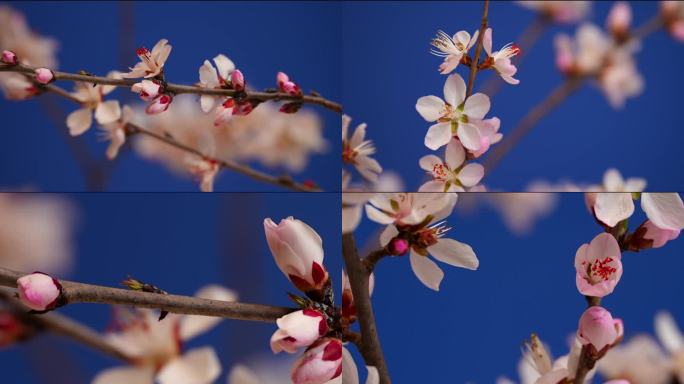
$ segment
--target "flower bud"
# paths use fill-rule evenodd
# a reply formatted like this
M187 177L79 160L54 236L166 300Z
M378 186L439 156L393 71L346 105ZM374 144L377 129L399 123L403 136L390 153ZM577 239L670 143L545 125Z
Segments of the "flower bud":
M15 65L19 64L18 63L17 57L15 53L11 51L5 49L2 53L1 61L6 64Z
M288 75L282 72L278 72L277 77L277 82L279 90L293 96L301 95L301 91L298 85L289 79Z
M608 15L607 20L607 27L616 38L621 41L627 38L632 18L632 13L630 5L626 1L615 2Z
M309 348L300 359L296 361L293 367L291 377L293 384L323 384L341 375L342 371L342 343L340 340L331 338L323 338L318 341Z
M279 268L297 288L306 293L319 290L329 283L328 274L323 265L324 255L322 245L322 240L316 231L303 222L289 217L276 224L269 218L264 220L264 228L269 247Z
M405 254L409 249L409 244L406 239L398 238L393 238L387 246L387 249L390 254L394 256L400 256Z
M575 258L576 278L576 284L579 292L586 296L601 297L605 296L613 292L614 288L620 280L622 273L621 254L619 245L613 236L607 233L602 233L595 237L590 244L584 244L577 250Z
M309 309L305 309L299 311L293 312L278 319L276 322L279 328L272 336L270 342L273 353L277 353L284 351L294 354L299 347L308 347L328 332L328 327L326 319L323 314L315 310Z
M45 68L37 68L35 71L36 79L39 83L43 84L47 84L54 80L54 76L53 72L49 69Z
M605 348L614 344L623 335L622 325L622 321L618 319L613 319L612 315L605 309L599 306L592 306L584 312L579 321L578 337L583 345L592 345L598 353Z
M37 272L32 274L23 276L17 280L17 286L19 297L23 304L29 308L36 311L44 311L53 309L57 306L57 302L61 294L62 288L59 281L44 273Z
M153 100L153 102L148 105L146 109L146 113L152 115L162 113L168 109L173 99L172 95L166 94L162 94L162 95Z
M140 98L145 101L152 101L159 96L162 87L158 82L149 80L142 80L141 82L133 84L131 88L132 91L139 94Z
M652 242L651 248L659 248L666 244L668 241L676 239L680 235L680 230L667 229L663 229L658 227L649 220L647 220L642 226L646 231L642 238L653 241Z
M231 74L231 82L232 88L236 91L243 91L245 88L245 82L244 77L241 71L239 70L234 70Z

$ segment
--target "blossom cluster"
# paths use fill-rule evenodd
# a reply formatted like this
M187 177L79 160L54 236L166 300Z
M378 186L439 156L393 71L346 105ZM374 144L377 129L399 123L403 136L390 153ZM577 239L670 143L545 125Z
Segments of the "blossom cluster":
M482 93L469 94L473 84L467 84L461 75L453 73L459 66L471 69L484 70L491 69L506 82L510 84L518 84L519 80L514 78L518 69L511 61L521 50L514 44L507 44L497 51L492 50L492 29L488 27L480 37L480 31L476 31L472 36L466 31L460 31L451 36L440 30L432 42L432 53L445 59L439 67L439 72L444 75L448 75L443 89L444 99L433 95L421 97L416 104L416 110L427 122L434 123L428 130L424 142L425 146L432 150L437 150L446 146L444 158L434 155L426 155L418 162L431 179L420 187L420 192L456 192L468 190L482 190L479 184L485 173L483 165L469 161L481 156L489 150L490 146L499 142L503 136L499 131L501 123L497 117L485 118L491 107L490 98ZM469 50L481 43L485 53L484 59L469 56ZM479 56L479 46L476 51Z

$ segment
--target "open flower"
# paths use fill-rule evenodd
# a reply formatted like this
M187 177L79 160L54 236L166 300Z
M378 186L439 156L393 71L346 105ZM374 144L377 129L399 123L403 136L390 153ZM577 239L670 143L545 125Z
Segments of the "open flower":
M204 156L200 156L195 154L187 154L185 158L184 165L193 176L200 181L200 190L203 192L213 192L214 184L215 179L221 167L218 161L215 157L216 151L216 145L214 136L205 132L198 137L198 149Z
M452 239L442 237L452 228L446 227L444 221L433 220L416 225L388 225L380 236L380 245L386 248L394 238L401 238L407 240L411 248L410 255L410 264L415 274L422 283L433 290L437 291L445 273L427 255L432 255L435 259L453 266L474 270L478 268L479 262L474 252L470 246Z
M429 217L433 220L440 220L451 214L456 203L458 195L454 193L385 193L383 194L378 194L369 199L365 209L369 219L378 223L386 225L392 224L403 225L418 225Z
M595 350L595 352L600 352L605 348L614 344L622 338L623 334L623 325L621 319L614 319L609 311L599 306L592 306L584 312L579 321L578 338L583 345L591 345Z
M480 149L481 143L481 136L477 124L479 124L491 107L489 97L481 93L476 93L466 99L466 85L462 77L456 73L448 76L444 86L444 101L438 97L433 95L421 97L417 102L416 107L419 114L428 122L439 122L430 127L425 138L425 145L430 149L435 150L449 143L452 137L456 136L467 149L476 151Z
M137 49L136 52L141 61L131 68L129 73L122 74L122 77L127 78L152 78L162 74L164 65L171 51L172 47L166 39L161 39L156 43L151 52L147 48L143 47Z
M612 47L612 42L603 32L600 28L593 24L586 23L577 28L575 40L564 34L557 35L554 42L556 50L556 62L560 71L564 73L581 74L591 74L595 73L603 66L607 54Z
M297 288L306 293L314 291L320 291L325 285L329 283L328 274L324 267L323 262L324 255L322 245L322 240L316 231L305 223L292 217L288 217L277 224L269 218L264 219L264 227L268 245L279 268Z
M115 158L118 154L119 150L126 140L126 125L132 120L134 113L132 109L127 105L125 105L122 110L121 117L120 119L111 123L105 124L100 127L104 139L110 141L110 143L106 151L107 158L111 160Z
M658 343L651 336L644 334L640 334L633 337L626 343L622 343L610 349L610 351L598 361L597 368L601 375L605 379L620 379L629 378L629 384L666 384L671 383L672 377L672 366L668 358Z
M20 277L17 281L17 290L21 302L29 308L36 311L44 311L53 309L57 306L59 297L61 296L62 286L58 280L44 273L38 272Z
M184 343L198 335L207 332L222 320L218 317L169 314L164 320L159 321L157 312L145 309L133 309L117 308L117 318L115 324L115 331L105 336L108 342L120 349L136 363L132 366L111 368L98 373L92 384L116 384L125 383L148 384L158 383L163 384L207 384L215 382L221 372L220 361L212 347L202 347L183 352ZM199 291L195 296L212 300L231 301L236 300L236 293L219 286L207 286Z
M138 83L132 84L131 91L138 94L143 101L152 101L160 95L163 90L162 85L158 81L145 79Z
M342 343L339 339L329 338L321 338L307 350L301 358L294 363L291 377L293 384L323 384L331 380L336 378L342 374Z
M431 45L436 49L431 49L431 53L444 58L444 62L439 67L440 74L447 74L453 71L458 65L464 56L467 55L468 51L476 42L478 37L479 31L475 31L472 37L467 31L459 31L451 37L444 32L440 30L435 38L431 41Z
M121 114L121 109L118 100L103 101L103 97L114 90L116 86L85 83L79 82L75 84L75 92L73 96L78 99L81 104L82 108L70 113L67 117L66 123L72 136L77 136L82 134L88 130L92 124L93 111L96 120L100 125L104 125L114 122L120 118ZM113 71L106 76L112 78L121 78L121 73Z
M484 34L483 43L484 48L488 56L484 64L487 66L491 66L503 80L510 84L518 84L520 81L512 77L517 73L517 68L512 64L510 59L521 51L513 42L506 45L500 50L492 53L492 28L487 28Z
M651 222L659 228L667 230L678 231L684 228L684 204L678 193L641 193L641 207Z
M576 1L554 0L545 0L541 1L537 0L535 1L517 1L518 4L525 7L536 11L558 23L573 23L582 20L589 12L591 8L591 1Z
M367 125L364 123L358 125L350 139L348 136L348 130L351 119L348 115L342 115L342 142L343 148L342 157L343 163L352 164L363 177L372 182L377 181L378 175L382 172L382 168L376 160L370 157L375 153L375 147L371 140L365 140L366 129Z
M200 87L211 89L227 87L229 86L229 79L231 79L231 75L235 70L235 64L229 58L222 54L218 54L213 60L216 66L212 66L209 60L205 60L203 64L199 69ZM217 100L222 99L220 97L209 95L200 95L200 101L201 107L204 112L210 112L215 105Z
M598 220L610 227L613 227L623 220L628 218L634 213L634 206L632 193L637 192L641 192L646 186L646 181L641 178L630 178L625 180L619 172L615 169L608 169L605 173L603 179L603 185L591 188L602 192L590 192L585 195L585 200L588 207L593 213Z
M613 236L607 233L602 233L597 236L588 244L584 244L577 250L575 258L576 278L576 284L579 291L585 296L602 297L612 293L620 279L622 274L621 254L619 245Z
M272 352L277 353L284 351L291 353L295 353L299 347L307 347L323 336L328 333L328 327L325 316L321 313L312 309L305 309L293 312L277 319L276 322L279 328L272 336L270 341Z
M427 155L421 158L419 162L421 168L429 173L432 179L420 187L419 192L464 192L466 188L476 186L484 175L484 167L476 163L468 163L464 165L466 157L465 151L462 145L457 140L453 139L447 145L444 161L435 155Z

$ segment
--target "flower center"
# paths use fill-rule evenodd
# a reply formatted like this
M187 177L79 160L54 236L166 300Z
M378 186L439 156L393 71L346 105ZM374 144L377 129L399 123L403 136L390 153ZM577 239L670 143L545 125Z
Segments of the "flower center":
M610 264L614 259L610 257L606 257L602 259L599 259L591 263L584 262L583 264L585 264L587 269L587 275L589 278L590 282L595 283L606 281L612 278L615 273L616 273L617 269Z

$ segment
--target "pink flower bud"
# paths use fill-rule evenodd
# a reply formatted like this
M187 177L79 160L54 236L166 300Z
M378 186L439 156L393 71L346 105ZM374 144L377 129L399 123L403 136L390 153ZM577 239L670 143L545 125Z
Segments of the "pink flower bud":
M25 337L27 330L23 323L17 319L15 315L6 311L0 311L0 347L6 347L11 345Z
M47 84L52 81L53 81L54 77L54 76L53 72L49 69L45 68L37 68L35 71L36 79L39 83L43 84Z
M309 346L328 332L328 326L325 317L320 312L310 309L305 309L299 311L293 312L278 319L276 322L279 328L272 336L270 342L273 353L277 353L284 351L291 353L295 353L298 348Z
M237 70L234 70L231 74L231 82L232 88L236 91L243 91L245 88L245 82L244 77L241 71Z
M7 50L2 51L2 56L1 61L6 64L14 65L18 64L17 56L14 52Z
M627 2L621 1L615 3L608 14L607 21L607 27L616 37L624 37L629 31L632 18L632 13L630 5Z
M641 226L646 229L646 233L643 236L644 239L652 240L652 248L659 248L666 244L668 241L676 239L680 235L680 230L664 229L658 227L649 220L648 220Z
M132 91L139 94L140 98L145 101L152 101L159 96L162 87L158 82L149 80L142 80L141 82L133 84L131 88Z
M399 238L393 238L387 246L387 250L391 255L396 256L404 255L409 249L409 244L407 240Z
M277 81L279 90L293 96L301 95L301 91L298 85L294 82L290 81L288 75L282 72L278 72L277 77Z
M44 273L37 272L32 274L23 276L17 280L18 295L21 300L27 307L36 311L43 311L52 309L56 307L58 298L61 294L62 287L59 281Z
M340 340L329 338L323 338L318 341L308 349L300 359L296 361L293 367L291 378L294 384L323 384L339 376L342 372L342 344Z
M329 282L328 274L323 266L323 260L324 256L321 238L316 231L303 222L292 217L288 217L276 225L270 218L264 220L265 233L269 247L279 268L300 291L307 292L320 289Z
M576 278L576 284L578 289L583 295L597 297L603 297L613 292L614 288L620 280L622 273L621 254L619 245L613 236L607 233L602 233L595 237L590 244L584 244L577 250L575 258Z
M583 345L592 345L598 353L606 347L615 343L623 334L622 325L622 321L618 319L613 319L612 315L605 309L599 306L592 306L584 312L579 321L578 337Z
M162 113L168 109L173 99L172 95L167 94L163 94L156 98L153 102L148 105L146 109L146 113L152 115Z

